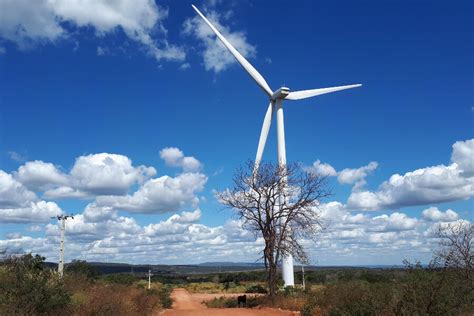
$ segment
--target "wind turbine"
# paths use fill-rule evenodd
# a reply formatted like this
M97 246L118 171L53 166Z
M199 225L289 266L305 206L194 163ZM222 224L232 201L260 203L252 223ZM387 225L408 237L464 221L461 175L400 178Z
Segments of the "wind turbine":
M359 87L361 84L306 90L290 92L290 88L282 87L275 91L271 89L261 74L240 54L208 20L193 4L193 8L217 36L224 45L259 86L269 97L269 104L264 119L259 140L255 162L255 167L254 172L256 172L261 161L266 141L274 112L276 112L277 128L277 140L278 162L281 167L286 166L286 152L284 126L283 105L283 100L299 100L337 91ZM294 285L293 259L292 255L282 257L282 272L285 287Z

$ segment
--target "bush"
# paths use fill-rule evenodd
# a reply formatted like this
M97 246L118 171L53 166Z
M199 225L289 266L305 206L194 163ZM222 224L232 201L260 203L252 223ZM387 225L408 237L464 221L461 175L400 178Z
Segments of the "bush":
M153 314L156 308L160 307L160 298L159 293L149 291L133 286L129 286L122 284L103 284L99 282L95 282L87 291L86 296L80 304L73 309L73 314L80 315L115 315L120 316L133 315L149 315Z
M455 269L449 269L438 267L437 262L432 262L427 268L423 268L420 263L412 264L406 261L405 262L408 273L406 278L402 283L398 290L399 294L399 300L394 310L396 314L433 314L446 315L471 314L474 312L472 303L474 299L474 294L472 290L472 285L463 281Z
M245 292L248 293L254 293L267 294L268 292L263 286L256 284L258 285L252 285L248 287L247 288Z
M170 295L171 295L172 288L168 286L166 287L162 287L162 288L159 292L158 290L158 295L160 299L161 303L164 308L171 308L172 306L173 300L172 300Z
M12 257L2 262L0 269L0 314L5 315L17 315L50 314L66 306L70 301L70 297L69 293L65 291L63 284L56 273L44 267L44 257L29 254L18 257Z
M103 278L104 281L108 283L120 284L125 285L130 285L139 280L136 276L129 274L111 274L104 277Z
M79 260L73 260L71 263L67 264L65 270L67 274L77 274L84 275L86 278L95 279L100 275L100 270L96 267L89 264L85 261Z

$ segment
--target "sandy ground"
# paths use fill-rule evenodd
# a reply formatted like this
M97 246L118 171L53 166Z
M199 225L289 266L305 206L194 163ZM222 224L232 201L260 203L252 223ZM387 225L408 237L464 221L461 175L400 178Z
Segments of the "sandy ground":
M223 296L228 297L235 297L242 294L198 294L200 293L193 294L182 288L173 289L171 296L173 300L173 304L172 309L167 310L160 314L163 316L183 316L194 315L198 316L202 315L209 316L217 315L242 316L283 316L298 315L300 313L268 308L256 308L252 309L248 308L208 308L200 302L210 300L214 298Z

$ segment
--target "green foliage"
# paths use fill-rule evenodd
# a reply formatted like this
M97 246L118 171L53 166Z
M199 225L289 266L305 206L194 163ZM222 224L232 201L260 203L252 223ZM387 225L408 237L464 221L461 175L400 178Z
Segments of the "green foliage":
M413 264L405 260L407 274L397 291L400 298L394 309L396 314L409 315L429 315L433 314L446 315L457 315L467 311L474 312L472 305L474 299L474 295L471 284L462 278L456 269L440 268L435 260L426 268L422 267L419 262Z
M65 290L63 284L55 273L44 266L44 257L28 254L20 257L12 257L2 262L0 269L0 314L5 315L21 315L48 314L65 306L70 302L70 295Z
M258 285L254 285L248 286L245 292L248 293L256 293L267 294L268 292L262 285L256 284Z
M100 270L96 267L89 264L85 261L79 260L73 260L71 263L67 264L65 270L67 274L77 274L85 276L86 278L95 279L100 275Z
M139 280L136 276L129 274L111 274L103 277L103 280L108 283L121 284L126 285L130 285Z
M163 307L166 308L171 308L173 302L170 295L171 295L172 288L168 286L164 287L162 287L160 291L158 293L159 298Z

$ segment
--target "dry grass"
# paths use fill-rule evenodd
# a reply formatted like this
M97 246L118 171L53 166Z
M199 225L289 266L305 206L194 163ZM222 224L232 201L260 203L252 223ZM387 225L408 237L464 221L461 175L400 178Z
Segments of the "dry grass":
M83 278L79 276L66 280L67 289L72 295L72 305L67 308L67 314L82 316L83 315L115 315L119 316L124 315L151 315L164 308L162 302L164 301L163 292L163 285L154 283L152 289L148 290L141 284L135 283L131 285L108 283L101 281L94 281Z

